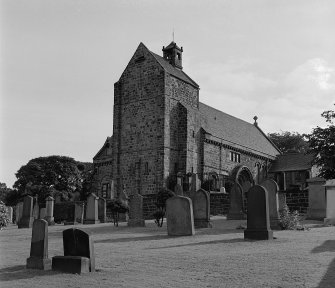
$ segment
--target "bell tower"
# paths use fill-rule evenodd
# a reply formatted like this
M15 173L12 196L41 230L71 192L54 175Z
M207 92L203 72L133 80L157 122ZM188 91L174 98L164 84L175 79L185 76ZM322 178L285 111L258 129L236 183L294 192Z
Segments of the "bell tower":
M163 50L163 58L167 61L172 65L177 68L182 69L182 57L183 47L179 48L176 43L172 41L167 47L165 47L163 46L162 52Z

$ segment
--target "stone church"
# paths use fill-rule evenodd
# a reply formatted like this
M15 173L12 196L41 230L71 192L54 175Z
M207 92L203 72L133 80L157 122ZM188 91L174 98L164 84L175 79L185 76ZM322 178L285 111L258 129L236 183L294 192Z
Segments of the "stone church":
M97 195L107 198L115 198L122 189L129 195L138 193L144 196L154 195L163 187L167 187L175 181L177 173L184 176L184 190L188 187L189 175L196 174L205 189L218 192L223 186L227 190L235 181L241 184L245 193L253 183L259 183L266 177L271 164L280 152L258 125L256 116L253 123L249 123L200 102L199 86L183 69L183 48L172 42L167 46L162 48L162 57L149 50L144 44L140 43L121 76L114 86L113 135L107 138L103 146L93 158L95 172L94 191Z

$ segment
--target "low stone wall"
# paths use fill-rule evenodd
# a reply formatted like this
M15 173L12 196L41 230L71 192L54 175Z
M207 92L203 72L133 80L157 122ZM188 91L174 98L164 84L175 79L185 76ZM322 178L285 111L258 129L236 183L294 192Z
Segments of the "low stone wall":
M227 194L216 192L211 192L210 195L210 214L213 215L222 215L227 214L229 209L229 205L230 199L229 194Z
M297 210L300 214L306 214L309 203L308 202L308 190L301 190L297 188L292 189L288 190L285 192L286 196L286 203L290 210L291 211Z

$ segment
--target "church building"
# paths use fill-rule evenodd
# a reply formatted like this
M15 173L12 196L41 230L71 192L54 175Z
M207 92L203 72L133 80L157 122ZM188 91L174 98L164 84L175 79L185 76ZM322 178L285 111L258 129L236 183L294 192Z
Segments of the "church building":
M183 69L183 48L172 42L167 46L162 48L162 56L151 51L141 42L118 81L114 84L113 135L107 138L103 146L93 159L95 171L94 193L105 198L114 198L123 188L128 195L138 193L144 196L154 195L163 187L168 187L176 178L177 173L184 175L184 181L187 185L189 175L196 174L205 189L218 192L222 186L229 190L230 185L235 182L240 183L245 193L254 183L259 183L266 177L271 164L281 152L258 126L257 117L254 117L254 123L249 123L200 102L200 93L199 86Z

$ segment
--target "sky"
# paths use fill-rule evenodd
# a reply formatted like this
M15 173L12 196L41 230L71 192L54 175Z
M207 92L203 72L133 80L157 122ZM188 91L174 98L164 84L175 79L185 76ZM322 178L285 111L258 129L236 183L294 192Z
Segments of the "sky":
M324 110L334 110L335 96L335 1L293 0L274 1L266 0L234 0L189 1L171 0L167 1L149 0L124 1L116 0L0 0L0 181L10 187L15 183L17 170L31 159L42 156L57 155L69 156L79 161L90 162L103 144L107 136L113 135L113 86L118 80L140 42L144 43L149 50L161 55L163 46L167 46L173 39L178 45L183 47L183 70L200 85L200 101L253 124L253 117L257 114L259 127L266 133L286 131L302 133L310 133L314 127L327 125L320 115Z

